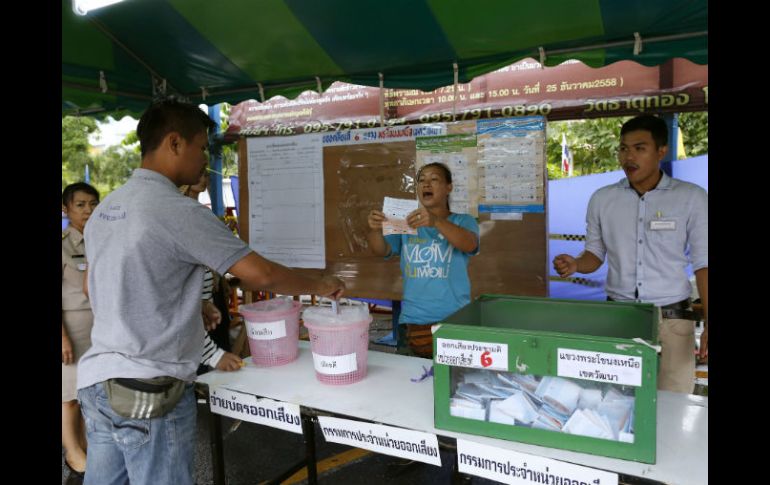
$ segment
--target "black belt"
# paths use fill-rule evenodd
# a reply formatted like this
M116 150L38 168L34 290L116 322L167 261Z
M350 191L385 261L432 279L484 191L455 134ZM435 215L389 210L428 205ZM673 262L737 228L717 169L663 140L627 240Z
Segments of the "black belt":
M173 379L165 376L160 378L146 379L122 378L114 378L115 381L127 388L132 390L154 394L164 392L171 388L173 384Z
M690 308L691 306L691 301L688 297L687 299L674 303L662 306L661 305L661 309L673 309L686 310Z
M669 319L680 319L696 321L700 320L696 313L691 310L691 301L688 297L687 299L674 303L666 305L660 307L661 309L662 318ZM607 301L617 301L608 296Z

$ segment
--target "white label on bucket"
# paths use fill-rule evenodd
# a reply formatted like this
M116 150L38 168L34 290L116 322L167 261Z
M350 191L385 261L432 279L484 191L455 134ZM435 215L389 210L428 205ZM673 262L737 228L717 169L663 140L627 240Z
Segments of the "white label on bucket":
M438 338L437 340L435 362L443 365L499 370L508 371L508 345L506 344Z
M358 370L357 366L356 353L334 356L327 356L314 353L313 354L314 367L318 373L330 375L337 375L350 373Z
M291 432L302 434L301 418L299 405L267 399L221 387L211 388L209 397L211 412L233 418L265 425Z
M285 320L278 320L280 321L268 322L251 322L247 321L248 333L248 337L257 340L271 340L286 337L286 327Z
M338 443L370 450L378 453L405 458L441 467L441 461L436 434L410 430L383 425L324 416L318 416L319 424L326 441Z

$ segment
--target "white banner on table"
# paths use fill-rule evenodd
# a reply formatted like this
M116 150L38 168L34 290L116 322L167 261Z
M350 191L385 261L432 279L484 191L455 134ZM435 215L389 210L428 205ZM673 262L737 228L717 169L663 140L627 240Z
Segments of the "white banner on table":
M457 438L457 446L458 468L460 472L493 480L508 484L520 485L539 484L547 483L556 484L562 483L566 484L579 483L603 485L618 485L618 474L576 465L538 456L497 448Z
M441 467L437 436L432 434L371 423L328 417L318 416L319 424L326 441L338 443L370 450L375 452L422 462Z
M357 363L356 353L333 356L327 356L313 353L314 368L318 373L329 375L335 375L346 374L358 370Z
M558 348L557 375L563 377L569 377L639 387L642 382L642 358L634 356Z
M300 410L299 405L272 400L219 387L211 390L209 399L211 412L233 418L256 423L296 433L302 434Z
M281 320L272 322L251 322L247 320L246 322L248 331L248 337L258 340L271 340L286 337L286 325L285 320Z
M435 358L435 363L454 366L508 371L508 345L496 343L447 339L439 338L437 342L437 352Z

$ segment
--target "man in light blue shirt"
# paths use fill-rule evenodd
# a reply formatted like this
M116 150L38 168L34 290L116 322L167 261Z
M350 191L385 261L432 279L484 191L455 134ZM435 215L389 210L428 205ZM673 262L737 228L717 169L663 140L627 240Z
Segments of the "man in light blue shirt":
M564 254L554 257L554 268L560 276L566 277L576 273L590 273L600 268L606 256L608 264L606 290L609 300L645 302L661 307L663 319L659 331L662 350L658 382L659 389L693 393L695 372L693 313L690 308L691 288L686 270L688 263L692 264L704 311L705 327L701 337L700 356L705 359L708 354L708 194L697 185L671 178L660 170L659 165L667 152L668 132L664 120L651 115L642 115L626 122L622 128L618 159L627 177L617 183L602 188L592 195L588 208L585 251L577 258Z

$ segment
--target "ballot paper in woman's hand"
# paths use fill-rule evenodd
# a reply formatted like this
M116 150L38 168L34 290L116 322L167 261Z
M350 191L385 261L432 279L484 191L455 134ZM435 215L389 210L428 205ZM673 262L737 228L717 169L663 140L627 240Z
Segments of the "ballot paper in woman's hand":
M409 214L418 208L418 204L417 200L409 199L401 199L386 197L384 199L382 212L386 215L387 220L383 222L383 235L398 234L408 234L417 235L417 230L408 226L406 219Z

